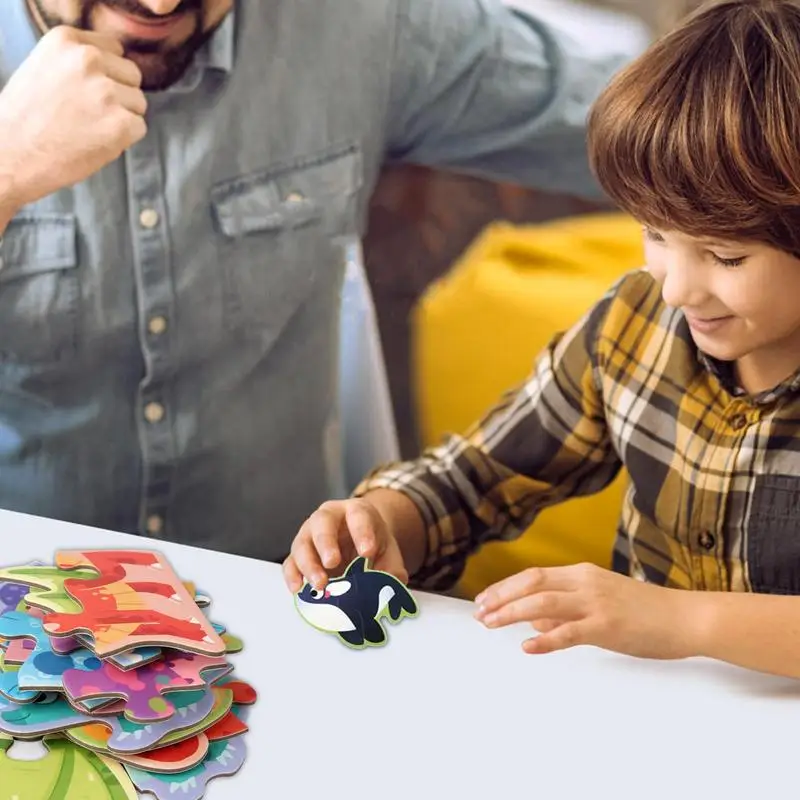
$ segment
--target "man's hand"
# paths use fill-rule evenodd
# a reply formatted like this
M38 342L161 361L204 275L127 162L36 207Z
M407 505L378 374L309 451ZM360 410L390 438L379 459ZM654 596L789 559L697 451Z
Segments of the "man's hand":
M529 654L543 654L579 645L591 645L636 657L660 659L679 659L697 655L697 633L694 629L692 609L693 593L643 583L593 565L583 564L567 567L530 569L512 576L490 587L476 598L476 617L488 627L493 628L528 621L541 634L523 642L523 649Z
M21 206L85 179L120 156L126 149L146 135L145 115L148 103L141 89L141 72L133 62L124 58L122 46L114 38L66 27L58 27L47 33L0 93L0 188L3 210L8 218Z

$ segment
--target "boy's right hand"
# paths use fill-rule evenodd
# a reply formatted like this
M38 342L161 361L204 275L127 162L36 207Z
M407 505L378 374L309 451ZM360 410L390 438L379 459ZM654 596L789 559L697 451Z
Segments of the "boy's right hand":
M289 555L283 565L284 578L289 589L296 594L308 580L316 589L323 589L331 575L343 571L356 556L368 557L371 568L392 574L404 583L408 583L408 574L399 545L377 508L366 499L349 499L324 503L304 524L295 538Z
M22 206L85 179L119 157L123 152L146 135L145 115L148 104L141 88L142 75L135 63L123 57L123 48L116 38L62 26L53 29L43 36L26 60L12 76L0 95L0 176L2 180L4 209L10 217Z

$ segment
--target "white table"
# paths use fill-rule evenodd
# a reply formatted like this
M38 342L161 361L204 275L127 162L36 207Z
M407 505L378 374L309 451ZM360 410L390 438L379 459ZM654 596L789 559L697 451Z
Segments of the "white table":
M486 631L472 619L470 603L418 593L421 615L390 628L389 645L355 652L308 626L298 615L276 565L0 511L1 564L12 565L37 558L52 561L55 549L154 547L164 553L182 578L193 580L214 597L210 615L245 640L245 651L233 657L237 674L254 684L261 697L250 718L249 759L238 776L213 780L205 797L214 800L282 800L307 797L329 800L469 800L492 797L543 800L610 798L617 800L778 797L797 784L796 759L800 712L800 685L706 661L663 663L634 660L585 647L544 657L528 657L518 649L526 628Z

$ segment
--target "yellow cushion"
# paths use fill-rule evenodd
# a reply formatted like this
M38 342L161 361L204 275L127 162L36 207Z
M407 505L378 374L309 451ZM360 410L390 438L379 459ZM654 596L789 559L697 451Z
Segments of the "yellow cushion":
M622 273L643 264L641 229L629 216L606 213L529 226L494 224L487 228L445 277L429 288L417 306L413 319L415 368L414 380L421 435L424 445L437 444L446 433L465 430L508 389L520 383L529 373L537 355L555 333L574 324ZM457 593L470 598L491 583L532 565L551 566L587 561L608 567L625 478L622 474L610 487L594 497L577 499L543 512L523 538L511 543L491 543L470 559Z

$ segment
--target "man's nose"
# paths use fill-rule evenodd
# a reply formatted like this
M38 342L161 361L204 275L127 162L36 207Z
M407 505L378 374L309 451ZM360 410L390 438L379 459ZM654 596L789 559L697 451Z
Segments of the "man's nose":
M176 8L180 5L182 0L139 0L140 4L148 9L154 14L161 16L165 16L174 12Z

